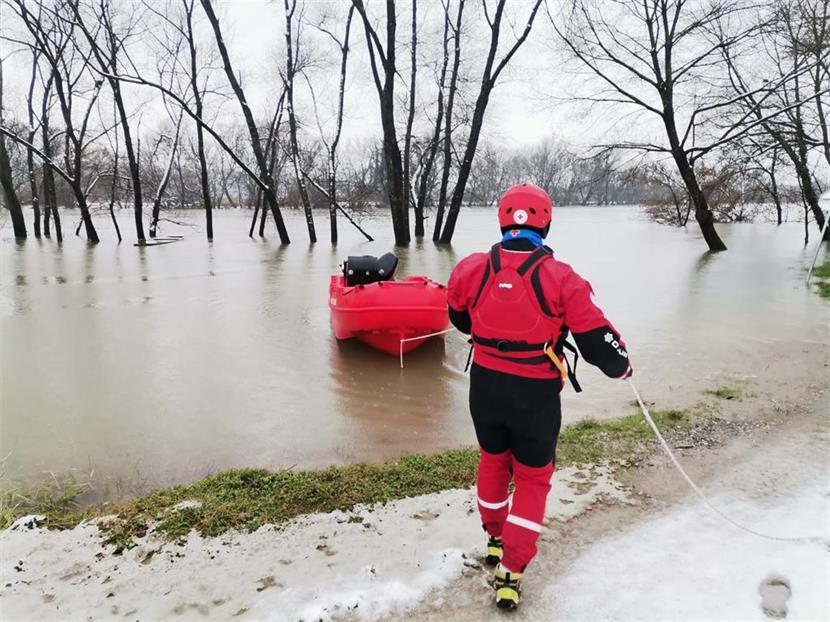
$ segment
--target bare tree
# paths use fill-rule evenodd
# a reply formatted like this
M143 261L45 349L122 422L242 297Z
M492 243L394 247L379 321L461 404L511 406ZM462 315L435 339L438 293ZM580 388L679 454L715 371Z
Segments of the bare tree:
M55 232L57 241L62 242L62 229L60 217L57 207L57 196L54 172L51 166L43 163L42 168L44 209L43 214L43 233L46 237L50 237L50 215L54 222ZM54 74L50 69L49 76L44 86L41 103L41 114L40 119L42 143L42 149L45 159L50 161L53 157L52 144L52 137L50 133L50 118L49 114L51 102L52 89L54 82Z
M170 151L167 163L157 189L156 195L153 202L152 209L152 220L150 230L150 237L155 238L156 236L162 201L169 181L175 160L180 138L180 133L184 112L180 111L176 124L174 136L171 138L167 137L170 143Z
M334 134L329 141L319 120L318 104L312 83L308 83L311 94L321 140L327 152L327 166L328 190L327 194L330 220L330 233L332 245L338 242L337 218L337 179L338 161L337 152L342 132L348 60L351 28L355 7L351 4L346 18L344 35L340 38L325 26L325 19L316 24L316 28L327 35L337 45L339 52L339 79L337 105Z
M424 212L429 186L432 179L434 165L441 137L441 129L444 122L446 78L449 61L449 47L451 23L449 2L443 3L442 56L440 74L438 80L437 106L433 131L431 137L422 151L418 169L417 188L417 194L415 200L415 216L416 220L415 231L416 238L425 236L424 225L425 219ZM457 55L460 56L460 44L457 50ZM463 9L463 0L460 1Z
M742 63L727 47L721 52L728 66L730 81L739 105L741 118L749 118L760 131L749 135L755 141L756 153L763 154L775 145L787 156L795 171L806 208L810 210L819 229L823 228L825 217L818 201L818 193L810 162L810 151L819 150L830 166L826 109L830 109L830 74L827 69L830 58L830 29L827 25L830 0L823 0L815 4L798 0L777 0L772 15L760 33L767 62L759 63L757 57L750 63ZM830 239L829 230L824 239ZM756 70L760 63L762 71Z
M210 58L200 58L194 27L196 18L195 14L196 0L180 0L181 14L174 10L172 3L162 9L157 8L154 2L145 0L147 8L164 22L178 39L175 43L162 42L162 50L169 58L168 62L172 63L171 74L171 82L175 74L184 76L192 100L194 116L198 119L203 119L205 115L204 106L204 98L207 87L207 77ZM205 129L198 120L195 124L196 130L196 153L199 169L198 179L202 202L205 212L206 236L209 241L214 238L213 220L213 200L211 195L205 143ZM178 48L181 41L185 42L187 49L187 58L183 60L178 59ZM180 187L183 182L179 165Z
M394 86L397 75L396 58L396 38L397 22L396 9L394 0L386 0L386 44L382 43L366 12L363 0L351 0L361 17L364 27L373 79L378 97L383 135L383 148L387 182L387 196L391 212L395 243L399 245L407 245L411 241L406 190L407 183L404 178L403 162L395 122L395 107Z
M141 19L139 14L133 14L123 34L117 33L113 20L112 3L107 0L97 0L97 5L93 5L93 19L98 22L98 27L94 32L87 24L81 12L79 0L66 0L73 12L77 24L84 36L101 73L105 75L113 96L124 139L124 147L130 174L133 195L135 228L138 241L142 243L145 239L143 223L143 200L140 170L134 147L129 116L126 110L118 76L120 72L119 55L123 48L125 39L133 36L137 18ZM99 41L99 33L103 40Z
M444 131L442 145L443 163L438 198L438 202L433 231L433 240L437 242L440 238L448 194L449 178L453 163L452 158L452 136L454 117L454 108L461 57L461 45L462 23L465 0L458 0L455 24L453 28L453 61L447 95L447 103L444 115ZM449 24L449 18L450 0L444 5L445 19L445 24ZM445 30L445 46L447 41ZM440 105L443 99L438 99Z
M480 88L476 101L467 142L459 168L446 220L439 241L447 244L451 242L478 144L489 100L500 74L527 39L529 35L542 0L534 0L523 31L500 61L496 63L506 0L498 0L491 19L486 1L483 4L486 18L490 31L490 44L483 71ZM436 228L441 226L440 220L436 219Z
M293 28L295 20L296 0L284 0L285 19L286 68L283 80L286 96L286 105L288 116L291 158L296 182L305 216L310 242L315 244L317 240L311 206L304 178L301 172L299 147L297 133L297 122L294 105L294 80L300 66L300 26L302 22L301 15L296 18L297 29L295 38L293 34Z
M263 150L259 132L246 96L239 80L234 70L222 33L218 18L213 8L210 0L201 0L202 6L213 30L226 75L242 111L250 137L250 145L254 155L262 184L261 188L276 223L281 242L285 244L291 243L284 223L276 195L273 178L265 154Z
M29 142L16 135L4 126L0 126L0 131L10 138L30 149L68 183L80 212L88 241L97 243L99 238L91 217L87 201L88 188L84 184L83 156L87 141L88 122L100 92L102 80L94 80L92 85L84 90L81 85L82 80L89 79L90 56L82 53L74 44L77 35L75 31L76 23L70 14L61 14L62 7L44 8L40 6L37 14L33 13L24 0L6 0L6 4L20 19L31 37L29 41L22 43L31 49L38 50L50 71L64 124L63 130L65 142L64 154L65 170ZM78 97L86 97L86 106L77 125L73 116L74 106Z
M724 103L713 104L706 96L692 99L683 87L693 81L691 89L703 89L710 81L703 73L716 62L718 51L724 46L729 47L749 36L748 30L712 41L711 32L718 30L723 22L743 9L740 3L719 0L701 7L686 0L622 0L606 10L590 0L569 0L565 24L550 14L551 22L560 39L573 56L604 85L604 89L587 97L590 101L625 105L654 115L665 130L666 144L658 144L635 140L622 144L626 148L671 155L694 207L695 217L710 250L725 250L726 246L716 232L713 215L695 173L695 161L735 134L733 127L704 148L694 144L694 128L704 114L713 112ZM682 107L689 120L684 131L678 119Z

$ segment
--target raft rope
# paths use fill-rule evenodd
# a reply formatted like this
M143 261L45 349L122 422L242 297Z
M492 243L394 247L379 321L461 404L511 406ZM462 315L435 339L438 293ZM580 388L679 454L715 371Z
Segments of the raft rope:
M425 339L430 337L442 335L450 332L457 329L453 327L440 331L427 334L415 337L408 338L404 338L400 339L400 368L403 369L404 368L403 357L403 347L405 342L415 341Z
M632 380L628 377L628 382L636 398L644 417L659 441L664 451L689 485L700 498L711 510L733 526L755 536L769 540L783 542L797 542L826 545L830 545L826 540L820 537L786 537L776 536L760 532L739 523L715 506L689 476L680 464L657 427Z

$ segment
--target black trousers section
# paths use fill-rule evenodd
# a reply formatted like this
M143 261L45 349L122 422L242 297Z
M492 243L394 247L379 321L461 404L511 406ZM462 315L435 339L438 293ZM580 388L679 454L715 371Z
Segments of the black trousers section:
M492 370L473 364L471 370L469 405L479 445L489 453L501 453L509 449L520 463L532 467L542 467L554 460L557 441L561 425L561 413L560 400L561 380L525 378Z

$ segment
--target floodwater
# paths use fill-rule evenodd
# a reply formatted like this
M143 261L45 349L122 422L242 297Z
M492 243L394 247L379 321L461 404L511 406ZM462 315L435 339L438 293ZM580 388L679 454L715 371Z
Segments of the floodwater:
M163 233L185 235L182 242L147 248L116 244L107 219L98 224L103 242L91 249L78 238L67 239L61 248L48 240L14 244L8 224L0 230L0 372L0 447L8 477L30 480L45 471L94 470L97 477L127 489L191 480L213 471L234 467L301 468L356 461L374 461L408 452L433 450L475 442L467 412L466 342L457 332L431 341L408 356L402 371L397 360L352 342L338 343L331 336L327 303L328 278L348 254L381 254L393 248L386 213L363 224L378 240L368 244L343 221L337 249L325 242L309 247L301 218L291 214L286 221L295 242L282 249L273 230L267 240L247 238L250 213L227 210L215 214L215 242L204 241L201 214L177 214L195 228L166 225ZM718 227L730 251L709 255L698 232L652 224L634 207L558 208L549 242L560 257L593 283L598 302L629 344L636 379L654 400L681 387L696 391L711 387L720 373L751 374L754 345L796 341L826 342L828 305L802 284L814 247L802 247L803 225L734 224ZM400 275L425 274L444 282L457 261L470 252L486 249L498 238L494 212L486 210L463 211L453 248L435 247L430 240L398 251ZM627 388L579 365L585 393L564 395L566 421L589 415L600 417L631 413ZM122 230L129 236L129 212L119 213ZM328 235L323 213L316 216L319 235Z

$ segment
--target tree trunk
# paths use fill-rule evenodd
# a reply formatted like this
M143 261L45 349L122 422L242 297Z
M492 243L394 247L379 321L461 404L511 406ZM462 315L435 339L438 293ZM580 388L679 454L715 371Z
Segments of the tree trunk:
M210 193L204 141L204 132L201 124L197 122L197 152L200 169L200 183L205 212L207 240L212 240L214 236L212 214L212 203ZM203 112L203 103L202 94L198 85L197 52L195 46L195 37L193 29L192 16L194 5L192 1L185 4L187 35L190 57L190 85L194 100L195 110L197 117L202 118Z
M488 20L490 31L490 45L482 76L480 90L476 100L469 136L453 192L446 223L440 238L440 242L449 244L453 236L477 147L489 98L501 72L519 48L523 45L531 31L541 0L535 0L530 15L523 31L511 48L495 66L495 58L498 50L501 24L505 4L505 0L499 0L493 14L492 21Z
M451 243L470 173L478 142L489 97L493 84L483 84L474 112L470 132L463 159L460 165L457 179L451 200L446 222L439 241L445 244Z
M329 205L330 227L330 236L332 245L336 245L338 241L336 199L336 169L333 154L330 154L329 165Z
M404 187L405 194L404 203L407 213L412 205L411 154L412 130L414 122L416 95L417 63L417 0L412 0L410 63L409 106L404 141L403 167ZM420 238L424 236L423 213L415 209L415 236Z
M695 211L695 217L710 251L724 251L728 249L715 230L714 216L709 206L705 195L700 186L687 153L683 147L676 128L673 100L672 85L668 84L661 93L663 105L663 120L673 158L683 181Z
M50 214L54 222L55 234L58 242L62 242L62 228L60 218L58 211L58 202L54 172L49 165L44 164L42 168L43 172L44 223L44 235L50 237ZM41 119L42 126L43 148L44 155L48 158L52 159L51 141L49 135L49 126L47 113L44 113ZM44 101L44 110L47 104Z
M396 245L408 245L411 240L409 226L408 207L405 203L405 184L402 157L396 133L394 105L394 85L397 75L395 55L396 37L396 17L394 0L386 0L386 41L385 52L366 14L362 0L352 0L363 21L374 81L377 90L383 134L384 168L387 182L386 189L391 214ZM379 59L383 70L383 81L378 69L376 55Z
M773 151L773 159L769 173L771 184L771 194L775 205L777 218L777 224L779 227L782 223L782 208L775 169L778 157L777 149Z
M445 116L445 128L443 142L443 165L438 200L438 204L433 233L433 240L439 242L443 224L451 165L452 125L455 95L456 94L461 52L461 28L464 5L464 0L459 0L458 10L454 32L454 48L453 65L450 77L450 83L447 98L447 106Z
M3 192L6 199L6 205L11 214L14 235L16 239L27 239L27 232L24 217L19 199L16 193L11 175L11 167L4 136L0 136L0 188Z
M27 236L25 221L20 202L13 183L10 160L7 149L4 136L0 134L0 190L2 190L6 198L6 204L11 214L14 235L16 239L25 239ZM3 111L3 82L2 61L0 61L0 125L3 125L2 109Z
M299 153L297 134L297 125L294 107L293 86L295 72L293 43L292 38L292 23L294 11L296 4L295 0L284 0L286 23L285 30L286 52L286 71L285 82L289 127L291 157L297 186L300 196L306 220L310 243L316 243L317 239L310 202L305 182L300 172Z
M335 134L329 149L328 159L329 171L329 198L330 234L332 244L336 245L338 241L336 187L337 163L336 155L342 131L343 114L344 106L348 56L349 51L350 31L355 8L353 4L349 10L347 18L343 42L339 44L341 54L338 99L337 120Z
M152 212L152 221L150 231L150 237L155 239L156 235L162 200L171 176L172 169L174 164L179 141L180 131L184 113L181 111L177 123L170 155L153 203Z
M30 190L32 198L33 222L34 233L36 238L41 238L41 213L39 201L39 196L35 173L34 154L32 149L27 149L27 170L30 186ZM38 53L33 53L32 72L29 88L27 102L27 108L29 128L28 140L30 144L34 144L36 134L36 130L34 126L34 111L33 102L34 90L37 74L37 67Z
M114 211L114 206L117 190L118 175L119 155L119 143L116 135L115 140L115 144L113 168L110 198L108 209L116 232L119 243L122 241L122 237L118 223Z

